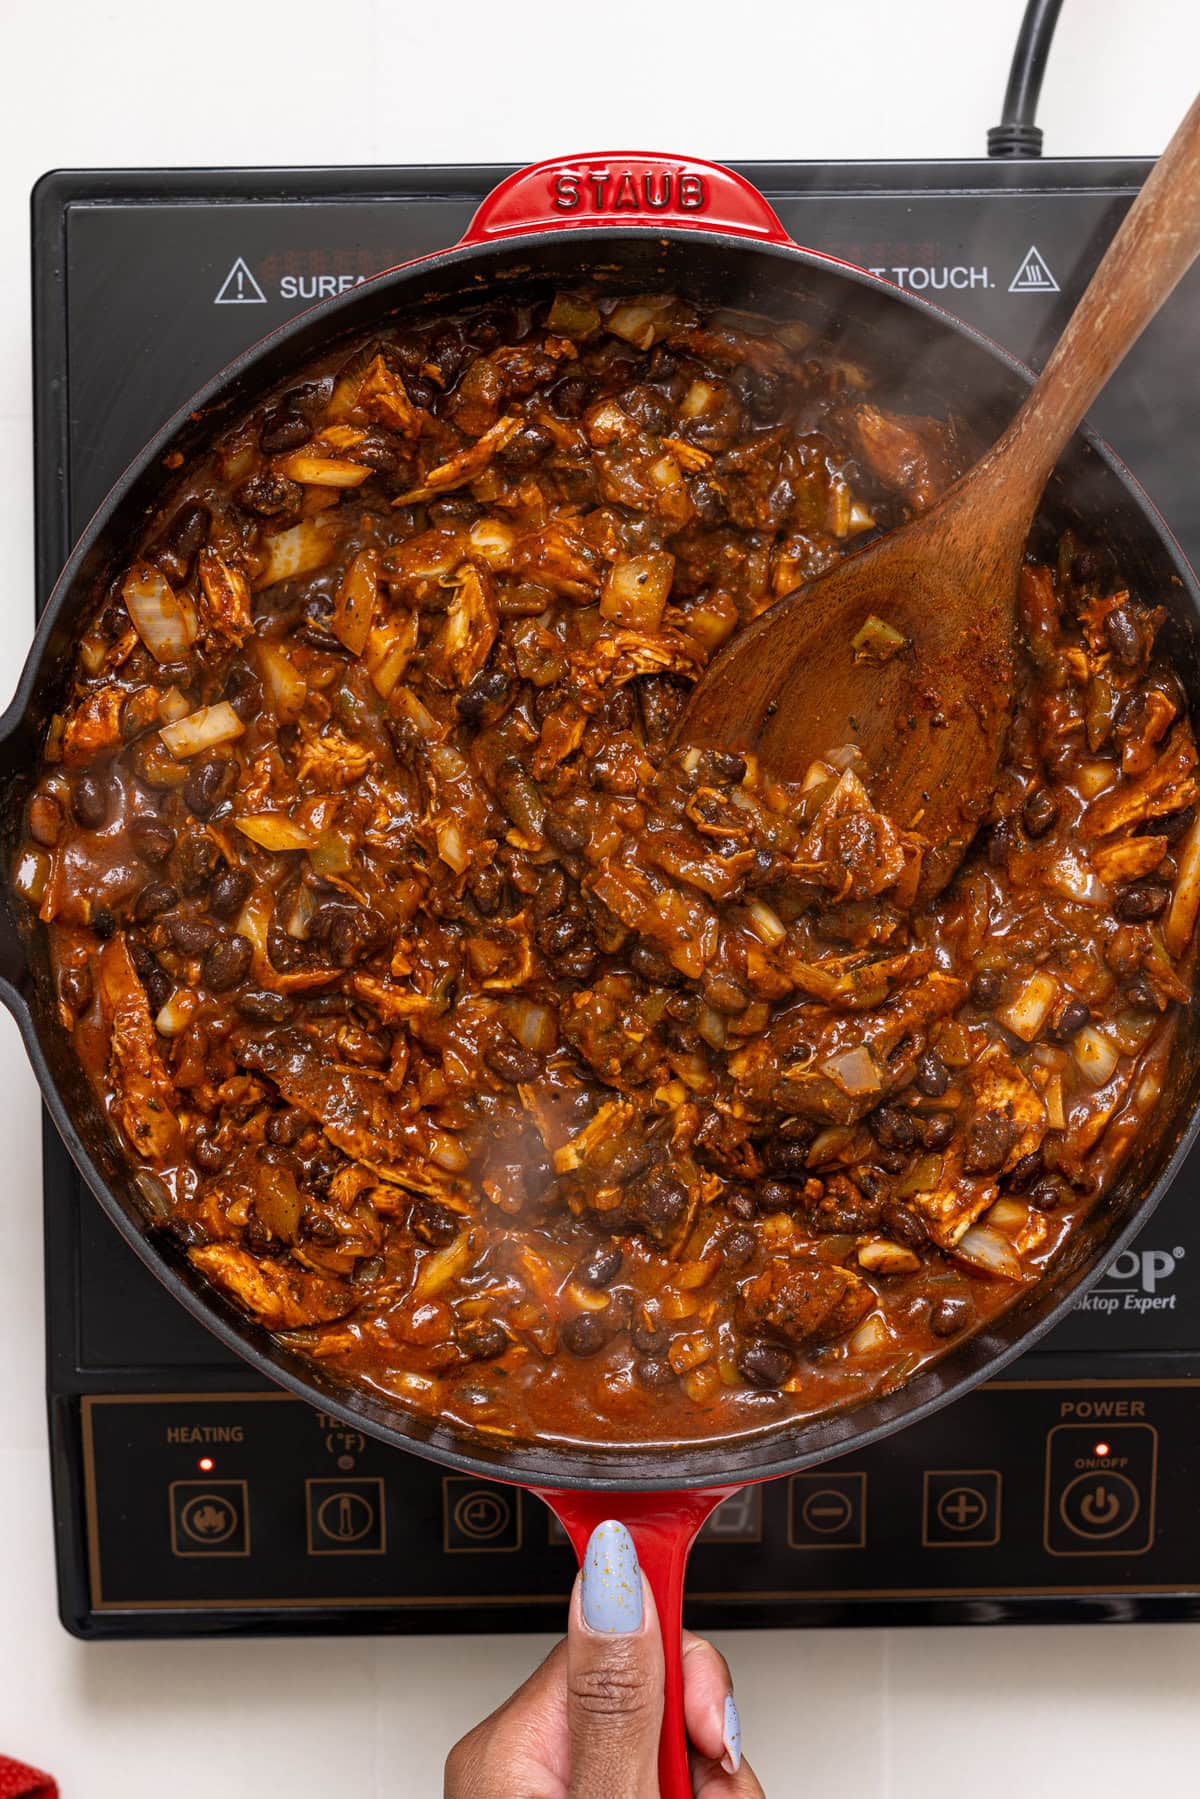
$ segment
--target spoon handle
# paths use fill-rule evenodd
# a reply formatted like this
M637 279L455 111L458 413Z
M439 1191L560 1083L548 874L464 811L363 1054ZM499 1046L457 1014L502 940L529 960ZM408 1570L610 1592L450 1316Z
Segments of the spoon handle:
M1200 97L1192 105L1127 214L1031 392L1012 423L975 471L1013 505L1031 512L1066 443L1119 363L1200 253Z

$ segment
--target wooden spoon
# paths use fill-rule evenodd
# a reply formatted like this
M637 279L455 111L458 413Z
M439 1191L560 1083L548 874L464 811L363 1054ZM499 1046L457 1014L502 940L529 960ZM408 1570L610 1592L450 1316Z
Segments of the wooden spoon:
M854 741L866 755L873 801L900 825L919 829L931 843L921 882L923 895L938 893L956 869L992 796L1004 746L1012 693L1018 580L1028 531L1048 477L1090 404L1200 251L1200 98L1188 112L1114 238L1033 390L1002 437L932 508L775 603L718 655L693 692L674 734L675 743L754 751L775 775L795 780L822 754ZM853 640L872 617L904 640L894 654L856 651Z

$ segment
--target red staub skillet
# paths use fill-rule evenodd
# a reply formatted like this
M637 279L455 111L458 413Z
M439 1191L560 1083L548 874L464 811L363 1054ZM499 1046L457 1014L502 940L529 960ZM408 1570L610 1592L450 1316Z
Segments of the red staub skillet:
M765 199L739 176L712 164L679 158L616 153L546 162L509 178L484 202L460 245L391 271L302 315L232 363L168 422L118 482L78 542L44 614L14 701L0 721L0 803L12 847L45 724L63 699L81 619L96 582L122 565L122 548L168 495L176 466L280 379L338 341L396 321L493 299L530 301L582 280L613 291L673 290L702 305L741 306L779 319L803 318L886 378L881 405L963 417L982 443L995 437L1017 409L1031 378L1027 370L961 322L851 265L795 246ZM667 1716L660 1764L664 1799L683 1799L690 1791L683 1726L679 1623L685 1563L695 1533L716 1503L746 1483L773 1478L856 1450L932 1412L1002 1368L1058 1319L1144 1222L1177 1171L1197 1129L1200 1073L1196 1008L1182 1021L1171 1071L1156 1113L1119 1178L1035 1289L900 1391L807 1422L778 1424L755 1435L672 1449L490 1440L387 1405L380 1396L341 1387L321 1368L300 1360L205 1283L148 1216L56 1017L44 940L28 931L23 903L6 892L0 907L0 996L16 1018L50 1111L81 1172L119 1231L171 1292L227 1345L296 1395L393 1445L467 1473L527 1485L555 1509L579 1552L595 1522L611 1514L629 1524L657 1598L667 1645ZM1132 477L1100 441L1084 431L1076 436L1047 492L1042 517L1053 534L1068 528L1109 551L1135 593L1170 608L1166 647L1200 713L1200 591L1177 546Z

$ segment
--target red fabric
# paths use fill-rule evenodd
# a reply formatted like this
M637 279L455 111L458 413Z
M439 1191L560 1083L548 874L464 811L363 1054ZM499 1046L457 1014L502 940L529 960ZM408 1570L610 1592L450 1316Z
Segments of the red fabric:
M58 1791L55 1781L48 1775L30 1767L0 1755L0 1799L57 1799Z

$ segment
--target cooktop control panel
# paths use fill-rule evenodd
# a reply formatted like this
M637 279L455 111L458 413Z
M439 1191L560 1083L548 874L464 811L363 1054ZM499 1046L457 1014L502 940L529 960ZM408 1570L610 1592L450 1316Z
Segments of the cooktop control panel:
M1198 1380L1133 1382L999 1381L955 1406L952 1430L935 1418L858 1457L742 1491L712 1515L694 1552L689 1583L691 1615L708 1627L734 1622L746 1607L811 1610L831 1601L996 1600L1088 1594L1105 1602L1139 1594L1200 1592L1194 1545L1200 1446L1195 1426ZM99 1615L137 1610L279 1614L315 1608L403 1614L410 1628L460 1628L462 1611L486 1613L498 1628L558 1617L575 1563L560 1528L540 1500L518 1489L451 1473L379 1445L327 1415L276 1392L87 1396L81 1410L93 1611Z

